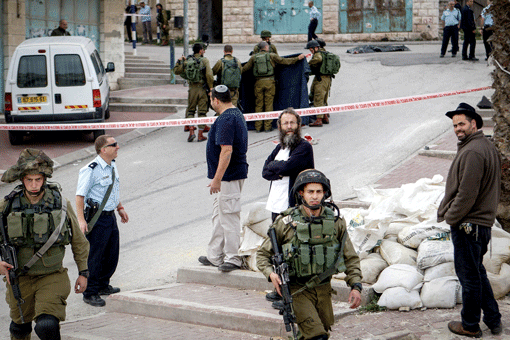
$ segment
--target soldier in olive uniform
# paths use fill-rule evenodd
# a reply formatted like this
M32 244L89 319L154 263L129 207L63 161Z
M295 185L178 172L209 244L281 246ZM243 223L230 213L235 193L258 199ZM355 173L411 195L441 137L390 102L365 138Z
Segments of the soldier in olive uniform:
M345 281L351 288L348 300L352 309L358 307L361 302L362 278L359 258L348 236L345 220L339 214L338 208L334 204L324 201L331 196L330 182L323 173L311 168L300 173L297 178L292 190L299 205L286 210L279 215L271 227L275 229L277 242L289 267L290 279L289 283L293 309L300 332L299 339L327 340L334 318L331 296L332 292L331 276L339 272L346 271ZM271 260L274 253L270 239L266 239L257 252L257 267L273 284L277 291L281 295L280 285L282 284L280 277L274 272Z
M195 43L193 46L193 51L194 55L187 58L183 56L178 60L173 70L176 75L182 74L186 78L185 65L192 57L197 59L200 63L201 67L200 71L201 75L200 80L195 82L189 81L188 101L188 107L186 113L186 118L193 118L198 106L198 117L206 117L208 110L208 95L205 86L210 90L213 86L213 74L208 59L204 57L205 51L204 45L200 43ZM210 128L203 124L197 126L199 129L197 142L201 142L208 139L202 134L208 132ZM195 128L194 126L185 127L185 131L189 130L188 142L192 142L196 137L194 132Z
M262 30L261 33L260 38L261 36L262 41L266 42L269 46L269 51L270 53L274 53L278 55L277 49L275 45L271 43L271 32L267 30ZM250 55L258 53L261 51L261 50L258 43L257 45L255 45L254 49L250 54Z
M163 9L162 5L158 3L156 6L158 14L157 15L157 20L160 26L162 39L161 46L167 46L169 42L169 29L170 29L168 21L169 20L167 11Z
M266 42L262 41L259 45L260 52L252 55L248 62L244 65L242 71L243 73L249 70L253 69L253 73L256 79L254 87L256 102L255 112L268 112L273 111L273 103L275 92L275 88L274 69L276 64L289 65L296 63L296 62L305 58L304 54L291 58L283 58L274 53L269 53L269 46ZM257 132L261 132L263 128L267 132L272 131L272 119L261 121L260 120L255 122L255 127Z
M216 75L219 84L227 85L230 91L232 104L237 108L237 104L239 96L239 86L235 87L231 87L226 84L226 79L222 79L223 71L224 70L223 65L227 62L233 60L237 61L237 67L242 71L242 65L238 58L233 57L233 49L231 45L225 45L224 50L224 57L217 62L212 69L213 75ZM239 75L239 82L240 80L240 73Z
M69 201L62 196L60 184L46 182L53 174L53 162L44 152L34 149L25 149L16 164L3 174L1 181L10 183L20 179L21 183L6 198L0 201L0 210L10 244L16 249L18 266L17 273L22 302L15 299L8 275L13 266L0 260L0 274L7 276L7 286L6 300L10 308L10 316L12 320L10 327L11 339L31 339L32 321L35 320L35 332L41 340L60 340L59 322L65 320L66 300L70 292L70 283L67 268L63 267L65 246L71 244L74 259L78 267L79 274L74 287L75 293L81 293L87 288L89 243L80 229L76 215ZM58 229L53 238L54 229Z
M313 56L309 63L314 78L310 90L310 98L313 102L315 107L329 106L327 102L331 86L332 80L331 75L325 75L320 73L320 70L323 59L321 52L325 52L327 50L320 46L319 42L315 40L310 40L307 44L305 49L309 49ZM322 127L323 124L329 124L329 119L327 115L316 115L316 121L308 125L310 126L317 127Z

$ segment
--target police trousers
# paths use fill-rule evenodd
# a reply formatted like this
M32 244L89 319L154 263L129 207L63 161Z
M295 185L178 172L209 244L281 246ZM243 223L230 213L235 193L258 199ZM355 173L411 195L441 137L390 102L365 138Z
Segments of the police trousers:
M317 76L315 76L311 86L310 92L310 96L313 101L315 107L328 106L328 98L331 86L332 80L331 76L321 75L320 78L321 80L319 81ZM324 118L324 115L317 115L316 118Z
M62 268L58 271L50 274L33 276L23 275L19 277L19 284L22 298L26 301L21 306L24 318L26 323L30 322L42 314L48 314L54 316L61 321L65 321L66 311L66 300L70 293L71 288L67 268ZM22 323L17 304L17 300L13 297L12 287L6 283L7 290L6 295L6 300L10 309L10 316L13 322L20 324Z
M212 216L213 232L208 247L207 257L213 265L218 266L226 262L239 266L241 266L242 262L241 258L238 254L240 243L240 231L241 193L244 182L244 178L240 180L226 181L221 181L221 191L217 193L213 203L213 212Z
M203 87L203 83L192 83L189 85L188 98L188 107L186 113L186 118L194 118L195 114L198 108L198 117L206 117L208 110L208 99L206 91ZM199 129L205 129L205 124L198 125Z

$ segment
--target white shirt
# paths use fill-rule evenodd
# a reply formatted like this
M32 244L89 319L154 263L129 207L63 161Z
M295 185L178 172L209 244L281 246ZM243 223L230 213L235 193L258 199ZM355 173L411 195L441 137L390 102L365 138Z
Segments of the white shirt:
M285 210L289 207L289 183L290 179L288 175L279 180L271 181L271 185L267 203L266 205L266 209L274 213L280 213ZM290 154L290 149L285 149L281 148L275 158L275 161L288 161Z

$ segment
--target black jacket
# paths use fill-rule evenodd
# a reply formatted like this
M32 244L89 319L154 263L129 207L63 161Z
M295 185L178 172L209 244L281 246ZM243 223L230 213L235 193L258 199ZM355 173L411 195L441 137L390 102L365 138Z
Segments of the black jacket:
M467 31L471 32L476 29L476 25L473 11L469 6L465 5L462 10L461 24L461 28L465 31Z
M274 160L281 148L281 144L277 145L276 147L266 160L262 172L262 177L267 180L271 181L280 179L284 176L289 176L289 206L292 207L296 204L295 198L291 196L291 190L299 173L304 170L309 169L314 169L314 163L313 150L312 145L307 141L302 138L300 142L290 153L288 161L276 161Z

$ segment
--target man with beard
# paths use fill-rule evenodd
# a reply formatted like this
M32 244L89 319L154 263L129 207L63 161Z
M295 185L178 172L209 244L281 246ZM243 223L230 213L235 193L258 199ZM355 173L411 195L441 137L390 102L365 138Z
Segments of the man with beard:
M271 181L269 196L267 202L266 209L272 212L272 220L274 221L278 214L290 207L294 206L296 202L290 192L299 173L307 169L313 169L314 165L313 150L311 144L301 137L301 117L295 112L293 108L289 108L282 111L277 122L280 142L266 160L263 168L262 175L265 179Z

